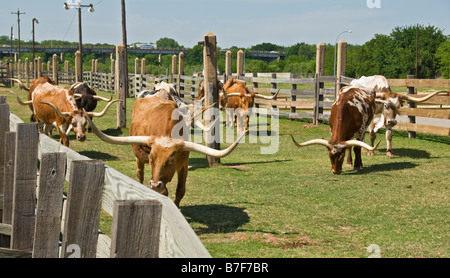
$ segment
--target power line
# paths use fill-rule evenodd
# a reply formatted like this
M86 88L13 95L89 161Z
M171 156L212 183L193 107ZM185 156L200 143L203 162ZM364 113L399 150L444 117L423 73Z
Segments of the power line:
M69 32L74 20L75 16L77 15L76 10L73 14L73 16L69 26L68 27L63 38L63 40L65 39L68 33Z

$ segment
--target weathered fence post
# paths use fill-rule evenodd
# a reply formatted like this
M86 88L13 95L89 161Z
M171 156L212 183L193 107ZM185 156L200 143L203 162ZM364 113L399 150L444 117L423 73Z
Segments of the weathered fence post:
M4 146L4 161L3 188L3 223L10 224L12 223L13 207L14 176L15 164L16 132L6 132L5 134L4 141L5 145Z
M30 65L29 60L27 57L25 60L25 76L26 86L29 87L30 82L29 78L30 72Z
M325 45L322 41L317 45L316 58L316 79L315 86L314 107L313 124L315 125L319 123L319 118L320 110L319 106L321 99L323 102L323 95L321 95L320 91L323 87L323 82L320 82L320 76L324 76L325 62Z
M292 103L294 103L295 103L297 99L297 95L293 93L297 90L297 84L296 84L293 82L292 81L291 88L291 97ZM290 108L290 113L289 118L291 121L295 119L290 115L296 113L296 108L295 104L293 104ZM295 76L292 77L295 78Z
M346 41L342 39L338 44L337 55L337 66L335 84L335 97L337 97L339 93L341 86L339 83L341 78L341 76L346 75L347 54L347 43Z
M408 123L414 124L416 123L416 119L415 116L408 116ZM408 138L415 138L416 136L416 132L414 131L408 131ZM415 94L415 88L413 87L407 87L408 93L409 94ZM413 102L408 102L408 107L411 108L416 108L416 104ZM415 77L415 75L407 75L407 79L414 79Z
M134 84L134 95L136 96L139 92L140 88L138 87L140 87L139 83L140 85L139 78L140 80L139 71L139 58L136 57L135 60L135 67Z
M125 46L119 43L116 48L116 58L115 81L115 90L117 98L122 101L117 102L117 128L126 128L126 98L128 95L128 77L126 73L127 62L126 57Z
M203 51L204 69L205 107L214 104L215 102L214 109L208 109L205 113L205 124L209 125L215 118L221 116L214 112L218 112L218 103L219 97L217 83L217 67L216 44L216 37L213 33L209 32L203 37ZM210 131L205 133L205 137L206 145L215 149L220 149L220 144L218 138L220 138L219 129L219 121L217 121L215 127ZM215 162L219 163L220 159L208 156L206 157L211 167Z
M147 59L143 58L141 60L141 90L145 88L146 88L145 83L143 83L147 80L145 80L146 68L146 60Z
M225 74L224 83L228 80L229 76L230 78L232 74L232 52L228 50L226 53L225 68Z
M53 71L53 79L56 84L59 84L58 77L58 68L59 68L57 59L57 55L55 53L52 58L53 58L53 69L52 67Z
M0 101L0 195L4 195L4 185L3 176L5 169L5 162L4 158L5 154L4 154L6 146L5 145L5 132L9 132L10 128L9 113L9 106L6 102L6 98L5 96L1 96ZM0 207L0 224L2 221L2 207Z
M39 181L39 192L36 213L36 220L32 258L58 258L59 252L59 239L61 227L62 204L66 165L67 158L66 153L43 153L41 159Z
M180 76L184 75L184 53L182 52L180 52L178 58L178 91L181 97L184 97L184 86L182 86L182 77Z
M103 161L87 160L81 161L73 161L71 166L67 197L67 204L65 213L61 257L65 258L70 257L95 258L97 246L99 221L102 195L104 183L105 167Z
M241 50L240 49L237 53L237 77L238 79L242 76L244 75L244 52Z
M42 60L42 58L41 57L37 57L37 75L36 75L37 77L35 78L40 78L42 75L43 68L42 63L43 65Z
M22 65L21 63L21 59L18 59L17 64L17 78L20 79L22 78L21 73L21 69Z
M70 72L69 66L69 62L70 61L66 60L64 62L64 70L65 74L64 72L65 81L63 82L68 83L72 83L72 82L69 77L69 70Z
M111 258L155 258L159 257L159 244L161 224L162 204L156 200L130 200L120 201L114 202L114 207L112 227L111 248Z
M171 83L173 84L175 81L175 77L177 73L177 56L175 54L172 56L172 60L171 75Z
M110 90L113 91L115 90L115 69L116 63L115 58L114 60L111 53L111 66L110 73L111 71L110 81L111 79L110 86Z
M17 125L16 142L16 148L13 202L13 213L11 229L11 249L31 251L33 247L33 241L35 225L35 215L36 191L37 177L36 173L37 169L39 136L37 123L23 123Z
M81 53L79 50L75 52L75 82L81 82L83 81L83 77L82 60Z

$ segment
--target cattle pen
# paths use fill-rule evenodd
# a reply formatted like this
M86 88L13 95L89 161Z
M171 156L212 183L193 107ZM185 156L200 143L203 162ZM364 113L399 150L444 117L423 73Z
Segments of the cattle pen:
M312 78L304 78L288 73L245 73L241 71L235 74L226 74L218 78L222 80L232 77L242 80L256 93L273 94L281 88L279 97L274 100L255 100L258 107L276 108L280 109L280 115L292 120L309 118L314 124L305 126L319 129L324 127L319 124L328 119L329 110L335 98L337 81L348 83L353 79L342 75L338 77L326 76L319 72ZM103 166L105 170L105 182L103 186L102 208L109 215L115 215L115 207L121 205L122 200L158 200L162 205L159 250L158 257L209 257L215 250L207 251L200 241L202 228L198 237L193 231L186 219L191 221L193 207L183 208L184 217L169 199L154 192L145 186L109 167ZM443 141L447 142L450 132L450 128L442 126L430 126L414 123L414 117L426 117L432 119L442 119L447 121L450 117L450 98L448 94L436 96L417 107L403 107L400 112L407 115L409 123L398 123L396 129L409 131L412 138L415 132L436 134L447 136ZM145 89L153 89L156 83L163 81L174 83L185 99L189 101L196 97L200 83L204 78L200 76L184 76L181 71L163 76L155 76L138 70L136 65L136 73L128 75L130 98ZM413 175L412 170L420 170L417 160L433 157L434 153L412 148L403 148L400 159L407 157L406 152L415 154L414 160L383 162L377 165L373 163L361 173L371 173L378 178L377 171L387 176L399 172L404 175ZM409 94L427 94L430 88L450 88L448 79L389 79L391 86L401 93L406 89ZM71 183L70 170L74 161L88 161L88 158L62 146L44 135L39 135L40 140L39 151L50 154L61 152L66 153L66 164L69 169L65 175L65 182ZM115 73L97 73L94 60L92 71L82 72L83 80L96 90L115 93ZM264 210L262 205L256 209L251 206L258 206L246 200L238 205L233 201L231 206L222 200L209 201L217 205L206 205L200 201L198 207L205 208L227 207L231 212L242 210L244 216L240 223L245 223L247 212L249 218L254 216L256 210ZM389 188L393 191L382 191L381 180L373 180L369 177L371 188L364 186L364 192L375 188L386 195L394 195L403 189L407 191L413 188L421 188L419 182L410 179L404 181L395 177L395 185L400 184L404 186ZM98 237L95 257L112 257L111 248L116 244L114 236L110 238L101 232L95 232ZM342 181L353 185L355 181L347 177L356 174L351 171L349 175L343 175L339 179L326 176L313 177L329 189L339 186L345 187ZM68 70L63 72L53 71L41 71L38 75L47 75L58 80L59 84L73 84L77 74ZM290 176L289 184L296 184L299 190L314 190L316 181L308 180L308 175L301 175L301 183L292 182L299 180L297 175ZM58 239L60 252L66 252L67 256L82 256L72 244L62 246L64 240ZM256 168L254 161L245 161L223 166L235 169L242 168L246 175L251 173L246 172L245 168ZM23 79L26 75L22 66L16 70L9 64L8 76ZM306 237L293 240L292 246L302 246L315 245ZM15 256L33 256L33 251L1 250ZM289 156L268 161L276 164L287 164L297 159ZM226 219L223 223L219 221L217 231L235 226L234 221ZM359 228L356 224L356 228L341 226L338 231L352 235ZM11 224L1 225L1 233L11 234L12 230ZM238 231L234 236L223 240L225 242L246 237ZM11 130L21 121L11 113ZM227 188L234 189L239 182L229 179ZM261 237L268 240L273 240L272 236L256 234L251 239ZM282 196L281 200L290 200L289 208L299 201ZM267 181L258 177L252 185L268 183ZM439 185L444 182L433 178L430 184ZM260 202L253 202L269 207L272 201ZM271 174L277 176L282 180L286 173ZM285 236L290 233L282 230L278 235ZM224 173L216 173L214 182L219 183L217 177ZM301 194L285 194L301 198ZM295 230L288 227L282 227L289 231ZM307 132L297 127L296 131ZM265 193L257 196L264 199ZM298 172L296 168L287 172ZM360 174L358 179L366 181ZM229 191L218 196L229 195ZM320 244L328 244L326 239ZM308 169L316 175L321 174ZM41 153L38 160L43 160ZM339 206L331 202L335 208ZM67 75L67 80L61 77ZM423 87L425 92L419 92ZM266 165L264 160L260 165ZM34 76L29 73L28 78ZM302 232L307 229L301 227ZM212 244L205 241L205 245ZM398 204L392 206L397 208Z
M92 160L75 152L44 135L37 132L37 123L26 123L10 112L8 104L0 104L0 137L2 148L0 158L1 182L0 208L2 212L0 224L0 257L30 257L43 258L72 257L96 257L100 258L119 257L210 257L210 255L172 201L113 169L105 165L102 161ZM100 209L113 216L112 233L111 238L98 230ZM65 181L67 184L67 194L63 195ZM40 168L37 172L36 163Z

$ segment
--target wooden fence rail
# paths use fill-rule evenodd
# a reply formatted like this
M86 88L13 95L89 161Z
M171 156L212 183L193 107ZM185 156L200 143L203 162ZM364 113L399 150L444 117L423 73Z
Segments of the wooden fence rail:
M10 113L8 104L0 104L0 138L2 153L0 157L0 223L0 257L165 257L211 257L173 202L168 197L161 195L98 161L80 155L43 134L39 134L36 123L23 123L18 117ZM112 232L111 237L98 232L100 213L101 208L113 217ZM68 181L67 196L63 196L64 181ZM39 160L39 170L35 167ZM61 231L62 241L58 238Z

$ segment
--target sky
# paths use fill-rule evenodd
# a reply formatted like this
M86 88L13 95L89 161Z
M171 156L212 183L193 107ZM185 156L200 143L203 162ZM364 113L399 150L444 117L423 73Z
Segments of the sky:
M350 44L363 44L373 38L375 34L390 34L393 28L398 26L423 25L432 25L442 29L445 35L450 35L450 0L269 0L125 0L126 10L127 40L129 44L136 42L147 43L155 43L159 38L170 37L185 47L190 48L196 45L209 30L216 35L218 47L225 48L235 46L247 48L261 43L268 42L283 46L290 46L303 42L310 44L316 44L321 42L333 44L343 38ZM35 25L35 41L50 40L62 40L78 42L78 18L76 9L64 10L64 2L76 2L80 0L1 0L0 17L0 35L10 35L12 25L14 35L17 39L17 17L16 13L18 9L24 14L20 15L21 40L32 41L32 19L37 18L40 23ZM87 8L82 8L83 43L107 43L116 45L122 42L121 0L81 0L82 5L93 4L95 10L92 14Z

